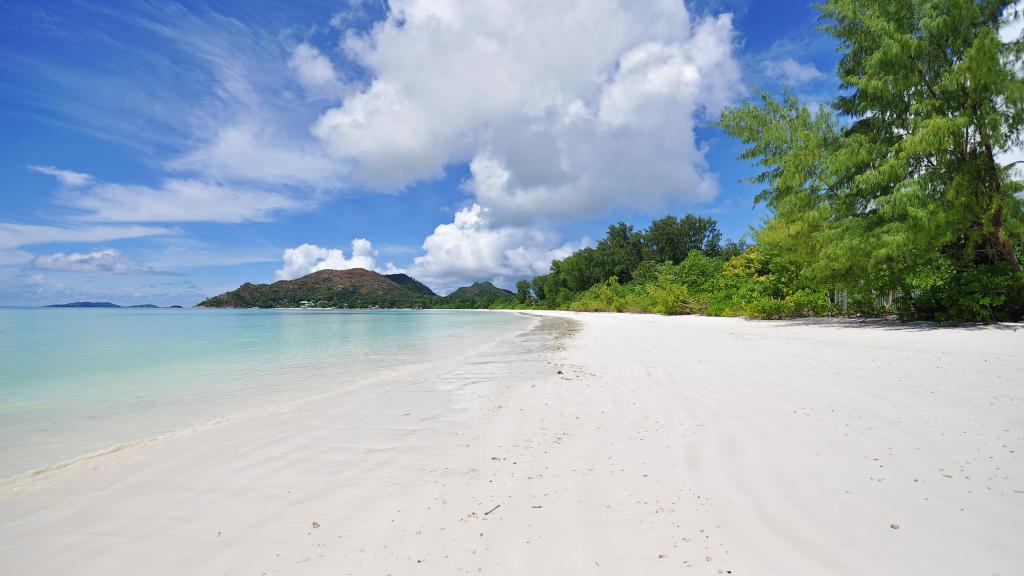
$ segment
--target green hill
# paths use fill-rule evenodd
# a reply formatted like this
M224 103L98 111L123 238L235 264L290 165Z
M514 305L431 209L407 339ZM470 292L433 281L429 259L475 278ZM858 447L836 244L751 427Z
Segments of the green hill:
M345 270L321 270L293 280L283 280L268 284L245 283L235 290L209 298L196 307L219 308L295 308L299 307L368 308L487 308L500 301L515 297L512 292L495 286L489 282L478 282L470 286L458 288L446 297L440 297L424 284L405 274L383 274L359 268Z
M404 274L386 276L369 270L357 268L346 270L321 270L293 280L284 280L268 284L245 283L237 289L208 299L196 306L203 307L251 308L300 307L304 302L313 307L382 308L416 308L432 306L439 298L425 286Z
M430 288L411 277L403 273L398 273L396 274L386 274L385 277L413 292L428 297L438 297Z
M509 299L516 295L512 292L495 286L490 282L478 282L466 287L461 287L444 297L442 306L450 308L487 308L499 301Z

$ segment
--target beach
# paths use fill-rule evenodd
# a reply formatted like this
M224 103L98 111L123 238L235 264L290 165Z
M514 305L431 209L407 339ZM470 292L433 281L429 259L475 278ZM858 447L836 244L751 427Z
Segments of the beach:
M1024 572L1024 356L1024 328L1009 324L957 328L846 319L763 321L723 318L531 312L532 327L468 353L393 370L325 395L275 405L125 446L0 483L0 574L675 574L1008 575Z

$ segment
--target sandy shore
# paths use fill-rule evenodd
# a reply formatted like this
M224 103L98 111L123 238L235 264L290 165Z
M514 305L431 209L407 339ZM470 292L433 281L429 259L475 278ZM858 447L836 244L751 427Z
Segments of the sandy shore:
M693 317L546 314L535 329L455 364L449 363L148 442L0 486L0 574L514 574L1001 575L1024 574L1024 330L1009 326L963 329L838 321L765 322Z

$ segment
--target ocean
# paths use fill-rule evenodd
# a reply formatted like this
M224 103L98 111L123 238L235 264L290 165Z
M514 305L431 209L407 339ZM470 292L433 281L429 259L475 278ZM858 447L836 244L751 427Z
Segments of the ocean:
M353 310L52 309L0 308L0 479L39 469L122 444L179 430L262 407L300 399L363 383L382 373L460 356L530 326L526 318L514 314L468 311Z

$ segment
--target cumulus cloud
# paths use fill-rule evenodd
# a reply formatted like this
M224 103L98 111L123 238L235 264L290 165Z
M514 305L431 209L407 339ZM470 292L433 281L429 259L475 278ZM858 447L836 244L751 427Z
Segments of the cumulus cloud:
M482 0L475 2L395 0L386 19L364 33L349 33L342 42L348 59L364 68L370 81L321 115L310 130L332 156L351 164L350 178L357 184L377 189L400 189L421 180L442 177L447 165L468 162L470 177L462 186L475 200L427 237L409 272L436 287L482 278L500 279L546 272L552 259L563 257L576 248L548 230L550 225L565 220L604 213L615 208L656 209L669 202L711 201L717 191L717 176L708 169L695 129L743 92L739 66L733 56L734 32L730 15L692 19L683 2L663 0L639 4L617 0L529 4L516 0Z
M69 187L75 187L82 186L88 183L92 180L92 176L85 173L62 169L52 166L29 165L28 168L36 172L54 177L64 186Z
M589 244L589 238L577 243L563 243L559 235L528 226L495 226L489 220L488 210L477 204L457 211L452 223L439 225L423 244L424 255L416 257L409 271L413 276L442 291L459 285L481 280L491 280L501 284L507 284L516 278L546 273L553 259L560 259Z
M286 249L282 255L282 268L275 272L276 278L282 280L293 279L316 271L328 269L342 270L356 268L375 270L378 251L374 249L370 241L362 238L352 239L351 246L351 258L346 257L343 250L335 248L326 248L306 243L294 248ZM394 267L389 262L389 268Z
M769 74L782 77L783 81L791 85L797 85L806 83L826 76L812 64L802 64L791 58L787 58L782 60L767 63L766 67Z
M301 43L293 49L288 65L297 80L310 98L333 99L341 98L345 91L345 85L340 79L331 61L315 47L307 43Z
M132 269L131 261L122 253L115 249L106 249L85 253L68 253L58 252L53 254L36 256L33 260L33 266L38 269L56 271L93 271L117 273L123 273Z
M528 7L515 0L484 0L468 3L403 0L392 2L389 17L365 34L350 34L343 43L349 57L367 70L373 81L319 118L311 130L334 156L353 162L352 178L366 186L391 189L443 175L446 164L469 161L474 169L466 188L491 210L490 220L497 224L588 215L625 205L654 208L668 200L703 201L712 198L717 188L714 174L709 173L693 130L701 116L712 116L741 91L739 68L732 55L733 33L730 15L692 21L683 3L668 0L639 4L608 0L583 3L550 3Z
M423 254L414 258L408 269L402 269L389 262L382 268L377 265L378 252L368 239L357 238L352 241L350 258L340 249L323 247L309 243L285 250L282 256L282 266L275 274L277 279L293 279L319 270L361 268L386 273L405 272L443 293L458 286L481 280L490 280L502 285L510 285L515 279L548 272L552 260L563 258L591 243L589 237L577 242L564 242L559 234L530 226L496 225L490 220L489 210L477 204L456 211L453 222L437 226L422 244Z
M1022 32L1024 32L1024 2L1017 2L1006 7L1003 13L1003 22L999 33L1001 41L1005 43L1015 42L1021 39Z

